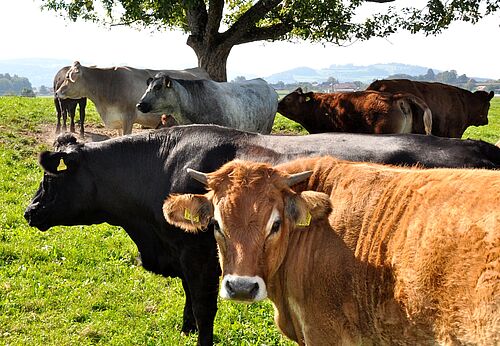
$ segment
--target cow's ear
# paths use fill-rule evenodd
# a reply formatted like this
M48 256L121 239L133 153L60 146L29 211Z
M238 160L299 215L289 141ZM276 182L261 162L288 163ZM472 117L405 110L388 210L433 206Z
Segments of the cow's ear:
M299 87L293 91L297 93L299 94L303 94L303 91L301 87Z
M211 219L213 216L213 206L209 199L205 195L193 194L184 194L180 195L176 194L172 194L164 201L163 208L163 213L165 218L169 223L182 229L190 233L196 233L207 228Z
M72 171L76 169L78 161L77 158L77 154L74 152L69 153L65 152L53 152L45 151L40 154L39 159L40 164L47 173L54 175L64 174Z
M170 88L172 83L170 78L169 76L165 76L164 81L165 86L166 88Z
M304 103L308 102L312 99L313 93L314 92L309 92L307 93L302 93L304 94L300 95L299 100L300 103Z
M304 191L303 193L288 196L285 203L285 215L293 222L296 227L308 227L312 221L324 218L328 216L332 209L330 200L328 195L324 193L313 191Z
M494 96L495 95L494 91L490 91L489 95L488 96L490 101Z
M149 77L151 78L148 78L146 82L147 86L149 86L153 80L153 78Z
M73 72L78 74L80 71L80 69L81 65L79 61L75 61L72 66L72 68Z

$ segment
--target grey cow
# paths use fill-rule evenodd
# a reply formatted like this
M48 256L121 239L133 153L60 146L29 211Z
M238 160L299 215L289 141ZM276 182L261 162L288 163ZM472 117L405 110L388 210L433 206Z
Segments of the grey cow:
M246 131L256 132L264 134L270 134L277 110L278 98L276 91L261 78L238 82L217 82L210 80L189 80L173 78L165 73L158 73L154 79L148 80L148 88L137 105L138 109L143 112L160 112L171 114L179 124L215 124Z
M120 130L124 134L130 134L134 123L140 124L146 127L153 128L157 127L160 123L162 113L153 113L145 114L137 110L136 104L148 86L144 81L162 71L159 70L138 69L127 66L107 68L86 67L75 61L67 73L65 79L56 92L56 97L63 99L70 98L75 99L86 97L92 100L106 127ZM162 70L179 78L190 79L198 79L209 78L208 74L201 68L194 68L183 70Z

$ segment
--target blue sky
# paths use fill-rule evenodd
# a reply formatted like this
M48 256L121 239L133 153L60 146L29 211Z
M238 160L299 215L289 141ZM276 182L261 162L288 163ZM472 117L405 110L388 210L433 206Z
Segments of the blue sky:
M403 33L384 38L378 38L363 42L357 42L345 47L339 47L332 44L311 44L306 42L294 43L278 42L270 43L258 42L234 47L229 58L227 67L229 79L239 75L250 77L263 77L292 68L303 66L315 68L325 68L333 64L348 64L362 65L393 62L418 65L444 70L455 69L459 74L500 79L500 67L497 54L500 35L500 16L496 14L475 25L467 23L457 23L437 37L428 37ZM84 64L102 67L121 65L160 69L173 69L197 66L197 60L193 51L185 44L187 36L179 32L152 33L147 30L139 31L124 27L115 27L110 30L91 23L79 22L73 23L58 17L52 12L42 12L39 8L40 0L0 0L0 29L3 47L12 47L0 50L0 59L37 58L60 58L80 61ZM425 0L397 0L396 3L410 3L419 7L425 6ZM383 10L385 5L373 4L369 7Z

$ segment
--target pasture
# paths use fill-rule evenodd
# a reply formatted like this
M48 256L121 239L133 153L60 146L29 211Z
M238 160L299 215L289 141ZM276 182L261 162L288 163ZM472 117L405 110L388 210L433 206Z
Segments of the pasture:
M137 263L137 248L121 228L105 224L93 226L55 227L44 233L28 226L23 217L24 210L37 188L43 173L37 162L37 156L40 151L49 149L56 121L52 98L40 98L0 97L0 345L92 345L96 344L115 345L196 345L196 336L180 336L184 295L180 280L163 278L145 271ZM248 305L240 305L220 300L214 329L216 343L222 345L292 345L276 329L272 318L273 310L270 302ZM467 130L463 137L479 139L494 143L500 139L500 98L493 98L489 116L489 125ZM298 125L278 115L272 132L291 133L306 133ZM86 129L89 133L102 131L102 125L93 105L90 101L87 108Z

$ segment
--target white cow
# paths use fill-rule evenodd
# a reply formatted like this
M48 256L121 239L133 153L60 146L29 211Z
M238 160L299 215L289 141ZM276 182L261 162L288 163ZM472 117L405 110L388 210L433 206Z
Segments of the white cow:
M270 134L278 106L278 96L276 92L267 82L260 78L239 82L217 82L210 80L189 80L173 78L165 73L160 73L150 80L148 88L137 105L138 109L143 112L157 112L171 114L179 124L216 124L242 130Z
M130 134L134 123L153 128L159 125L162 113L151 113L145 114L139 111L135 106L147 87L147 80L162 71L127 67L100 68L92 67L86 67L75 61L67 73L65 80L56 92L56 96L62 99L70 98L75 99L86 97L92 100L106 127L122 130L123 134ZM164 70L164 72L179 78L190 79L198 79L209 78L208 74L201 68L193 68L184 70Z

